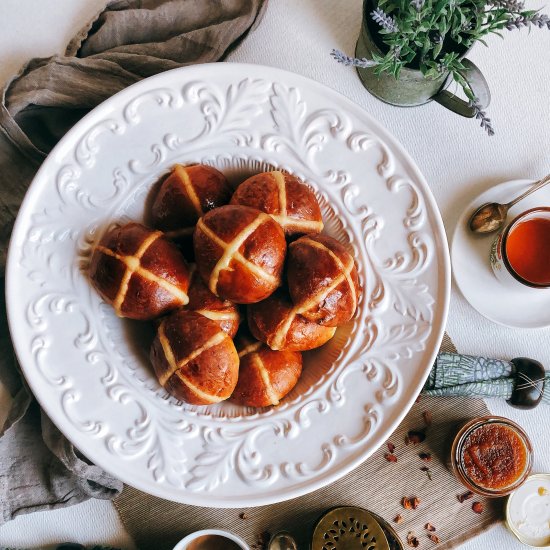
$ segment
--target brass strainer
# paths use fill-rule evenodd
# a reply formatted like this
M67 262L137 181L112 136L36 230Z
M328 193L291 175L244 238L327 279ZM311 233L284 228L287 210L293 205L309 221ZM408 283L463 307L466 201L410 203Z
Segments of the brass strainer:
M389 545L386 537L380 525L368 511L358 507L339 507L328 511L318 522L314 530L311 546L311 550L389 550Z

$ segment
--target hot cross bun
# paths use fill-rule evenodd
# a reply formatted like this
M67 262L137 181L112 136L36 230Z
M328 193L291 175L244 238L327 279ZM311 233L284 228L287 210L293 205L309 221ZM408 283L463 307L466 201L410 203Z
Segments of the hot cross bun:
M286 243L282 227L268 215L255 209L239 205L227 205L209 212L202 217L197 224L194 235L194 251L198 271L211 292L222 298L238 303L253 303L266 299L281 283L281 277L286 251Z
M228 203L231 196L232 190L225 176L215 168L200 164L185 166L177 164L160 185L153 202L151 212L151 222L153 226L165 232L167 237L179 240L192 237L194 227L199 218L208 211Z
M308 320L298 313L285 290L280 289L264 301L248 306L248 325L254 337L265 343L273 350L282 350L303 351L312 349L321 346L333 337L336 328L323 326Z
M249 178L239 185L231 199L231 204L239 204L252 207L271 215L283 228L287 236L291 237L303 234L321 232L323 228L323 223L320 208L313 191L305 184L293 175L279 171L272 171L258 174Z
M189 270L182 255L175 245L166 239L160 231L153 231L137 223L130 223L120 227L115 228L106 233L92 253L90 268L90 278L93 285L105 300L113 306L118 316L140 320L150 320L167 313L188 303Z
M327 326L337 326L350 320L355 313L361 292L355 261L342 244L327 235L307 235L290 244L287 265L288 284L291 297L297 311L308 320Z
M302 357L300 352L286 350L282 351L274 351L261 342L249 340L241 347L239 354L240 361L238 382L231 399L240 405L255 407L265 407L278 404L295 386L301 374L302 368Z
M189 297L189 302L185 309L190 311L194 311L218 323L221 329L228 333L231 338L235 337L241 320L238 306L232 302L220 298L213 294L204 283L198 273L194 270L191 276L191 283L188 291Z
M232 340L226 332L222 331L217 323L197 313L179 310L163 320L159 326L156 337L152 345L150 357L159 382L169 393L178 399L196 405L204 405L216 403L229 398L237 383L239 363L239 358Z

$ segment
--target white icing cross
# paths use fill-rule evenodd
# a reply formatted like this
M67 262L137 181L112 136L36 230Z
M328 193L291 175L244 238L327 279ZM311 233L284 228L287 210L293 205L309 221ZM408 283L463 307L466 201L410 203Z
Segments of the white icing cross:
M355 287L351 278L351 273L354 267L353 259L346 267L342 262L338 256L323 244L308 238L302 238L300 242L327 252L335 262L339 268L341 272L328 287L322 290L318 293L310 297L301 303L296 305L289 311L288 316L283 319L270 339L270 346L274 349L281 349L284 345L284 341L293 321L297 315L302 314L324 300L335 289L346 279L353 299L353 310L355 310L357 303L357 299Z
M220 274L222 270L228 269L232 260L235 260L243 265L257 277L266 281L275 286L279 285L279 279L266 271L243 256L239 251L239 249L249 236L261 225L271 218L267 215L261 212L256 218L236 235L233 240L228 243L224 241L217 235L204 223L202 217L197 224L197 230L201 231L218 246L223 249L223 253L212 270L208 286L211 292L217 295L217 287Z
M172 349L165 332L165 322L162 322L159 328L158 334L161 345L169 365L169 369L159 377L159 382L163 388L171 376L175 374L194 394L203 400L213 404L222 401L224 397L213 396L201 390L188 378L181 373L181 368L204 352L220 344L229 337L222 331L218 332L210 338L201 346L193 351L186 357L177 362Z
M272 171L270 174L274 180L278 188L279 210L279 214L272 214L272 217L285 229L292 229L306 233L313 232L320 232L323 228L323 222L321 221L298 219L288 215L287 208L287 197L285 177L281 171Z
M275 405L279 405L279 400L270 380L269 373L264 364L259 354L257 353L264 344L261 342L255 342L243 348L239 354L239 358L243 358L244 356L252 354L252 356L250 360L252 365L256 368L263 382L267 396L271 404Z
M173 172L177 177L185 194L193 206L199 217L201 217L204 213L198 196L194 187L191 179L185 167L177 164L174 168Z
M96 250L108 256L110 256L122 262L126 267L125 271L121 280L118 292L113 302L113 306L118 316L123 316L121 309L127 294L131 277L134 273L139 275L145 279L155 283L162 288L171 294L184 305L188 304L189 299L186 293L175 285L142 267L140 263L141 259L148 249L158 238L162 236L162 232L158 231L149 235L143 242L134 255L122 255L117 253L102 245L97 245Z

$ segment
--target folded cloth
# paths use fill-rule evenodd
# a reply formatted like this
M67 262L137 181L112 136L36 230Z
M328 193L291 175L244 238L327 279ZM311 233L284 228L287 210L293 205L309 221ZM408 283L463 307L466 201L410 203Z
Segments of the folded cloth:
M511 399L515 384L515 367L510 361L456 354L440 353L431 371L422 393L433 396L460 396ZM546 371L545 376L544 392L542 393L541 402L550 405L550 371Z
M0 94L0 274L4 271L8 240L16 214L29 184L46 154L72 125L88 111L113 94L144 77L188 64L218 61L258 23L268 0L115 0L69 42L64 56L31 60ZM0 379L13 397L13 404L0 436L0 524L21 513L61 507L92 498L113 498L122 488L122 484L88 461L68 442L39 408L19 374L8 333L5 308L2 303L0 310Z
M88 550L85 546L75 543L76 544L68 543L57 546L55 550ZM95 546L93 547L89 547L89 550L117 550L116 548L104 546ZM17 550L13 548L0 547L0 550ZM35 548L34 550L40 550ZM23 550L22 548L18 550Z

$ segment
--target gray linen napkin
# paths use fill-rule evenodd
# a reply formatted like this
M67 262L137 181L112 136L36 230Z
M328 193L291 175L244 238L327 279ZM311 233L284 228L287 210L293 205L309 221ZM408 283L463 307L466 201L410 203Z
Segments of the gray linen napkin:
M433 396L457 396L510 399L515 385L515 368L511 361L450 353L439 354L422 391L423 394ZM550 406L550 371L546 371L544 377L545 381L540 402ZM534 381L524 377L521 384L533 387Z
M0 94L0 274L4 272L9 236L25 191L46 154L72 125L88 111L113 94L142 78L170 69L193 63L218 61L258 23L268 0L115 0L69 42L64 56L31 60ZM0 379L13 397L13 404L0 435L0 525L19 514L76 504L89 498L112 498L122 490L122 484L88 461L61 434L37 405L19 373L8 332L4 299L0 305Z

